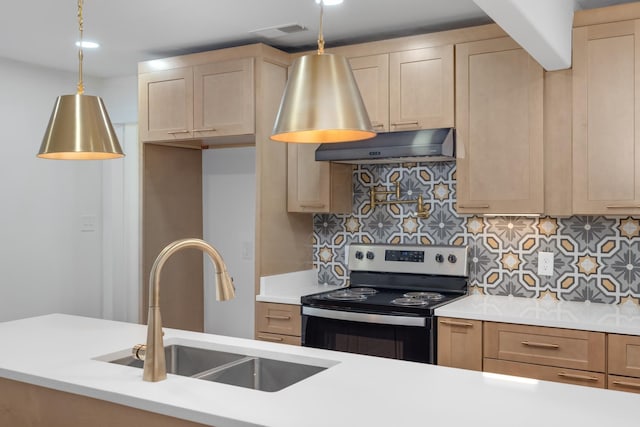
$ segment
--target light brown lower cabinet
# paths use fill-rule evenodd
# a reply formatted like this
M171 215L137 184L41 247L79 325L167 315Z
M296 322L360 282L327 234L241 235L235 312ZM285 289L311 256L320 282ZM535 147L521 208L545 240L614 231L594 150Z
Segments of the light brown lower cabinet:
M458 318L439 317L438 322L438 334L437 361L438 365L490 372L499 374L630 392L640 393L640 336L626 335L558 328L473 320Z
M256 302L256 339L266 341L295 345L301 345L301 314L299 305L260 302Z
M608 342L608 388L611 389L640 393L640 336L633 336L614 334L609 334L607 338Z
M540 365L594 372L604 373L606 368L605 333L556 328L491 322L484 322L484 350L485 364L487 358Z
M261 332L257 332L256 338L259 340L287 344L299 346L301 345L301 336L294 336L275 334Z
M608 375L607 383L608 385L608 389L631 392L636 393L640 393L640 378L618 376L616 375Z
M462 319L446 318L442 317L438 318L437 337L437 364L439 365L472 370L482 371L482 321Z
M23 427L120 427L143 426L166 427L204 427L204 424L197 423L146 411L101 400L6 379L0 379L0 426Z
M599 373L548 366L484 358L484 371L489 372L535 379L601 388L605 388L606 382L606 377L604 373Z

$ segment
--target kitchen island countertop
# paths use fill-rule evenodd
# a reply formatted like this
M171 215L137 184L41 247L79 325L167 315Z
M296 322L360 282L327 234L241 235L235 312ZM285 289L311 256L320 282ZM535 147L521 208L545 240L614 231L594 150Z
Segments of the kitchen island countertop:
M292 361L298 358L321 359L335 365L281 391L271 393L172 375L158 383L143 382L141 369L99 361L97 357L113 353L126 353L133 344L144 341L147 326L66 315L54 314L20 320L0 323L0 337L3 347L0 357L0 377L91 397L217 427L259 425L284 427L345 426L464 426L526 426L558 425L560 420L584 427L599 427L603 425L636 426L640 395L628 393L533 380L522 383L478 372L388 359L169 329L165 329L165 344L178 343L207 346L211 348L242 351Z
M546 297L541 299L473 294L447 304L434 310L437 316L541 326L633 335L640 335L640 306L630 301L620 304L609 304L586 302L559 301Z

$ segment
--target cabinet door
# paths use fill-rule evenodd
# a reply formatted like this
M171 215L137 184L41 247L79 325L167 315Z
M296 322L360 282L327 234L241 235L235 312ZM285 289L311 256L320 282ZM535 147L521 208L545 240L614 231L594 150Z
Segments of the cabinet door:
M632 336L612 334L608 334L608 373L624 376L640 378L640 336Z
M458 213L488 213L511 214L543 213L543 69L510 37L456 45L456 92Z
M375 131L380 132L389 132L389 56L386 54L368 56L349 59L352 70L372 125Z
M578 214L640 214L640 174L638 170L640 163L640 80L640 41L638 37L639 20L576 28L573 35L573 211Z
M244 59L224 61L194 67L194 105L193 109L194 137L206 137L253 134L255 130L253 57Z
M165 141L185 139L192 137L193 107L193 77L192 68L183 68L143 74L139 75L139 133L141 141Z
M454 127L454 68L453 45L391 53L389 60L389 87L390 131L396 131L449 127Z
M287 144L288 154L288 212L341 213L350 213L352 209L352 169L351 165L337 164L327 162L315 161L315 151L319 144Z
M438 318L437 365L439 365L481 371L483 358L482 351L482 322L475 320L444 318Z

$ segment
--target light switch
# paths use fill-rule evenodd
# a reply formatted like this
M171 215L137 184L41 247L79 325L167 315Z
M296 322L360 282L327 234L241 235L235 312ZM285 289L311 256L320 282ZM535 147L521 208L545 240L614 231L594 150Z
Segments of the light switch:
M83 232L95 232L97 228L97 217L94 215L82 215L80 218L80 231Z
M253 259L253 246L251 242L249 241L243 241L242 244L242 252L241 256L243 260L249 260L249 261Z

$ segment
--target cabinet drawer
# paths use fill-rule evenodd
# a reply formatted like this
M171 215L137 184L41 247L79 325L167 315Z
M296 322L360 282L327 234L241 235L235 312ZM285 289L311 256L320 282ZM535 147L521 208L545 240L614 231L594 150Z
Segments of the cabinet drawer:
M632 336L608 334L608 372L613 374L636 377L640 378L640 336Z
M612 375L608 375L608 389L638 393L640 393L640 378L625 377L621 376Z
M258 328L258 332L264 332L268 333L290 335L299 337L301 334L301 323L300 306L296 305L269 303L257 303L256 308L256 315Z
M518 376L528 378L572 384L600 388L605 388L605 374L585 371L538 365L508 361L484 358L484 371L501 374Z
M274 342L279 343L301 346L301 338L297 336L284 335L264 333L265 332L258 332L256 335L256 339L264 341Z
M537 364L598 372L605 372L605 334L601 333L554 328L519 325L489 322L484 323L484 357L495 359Z

